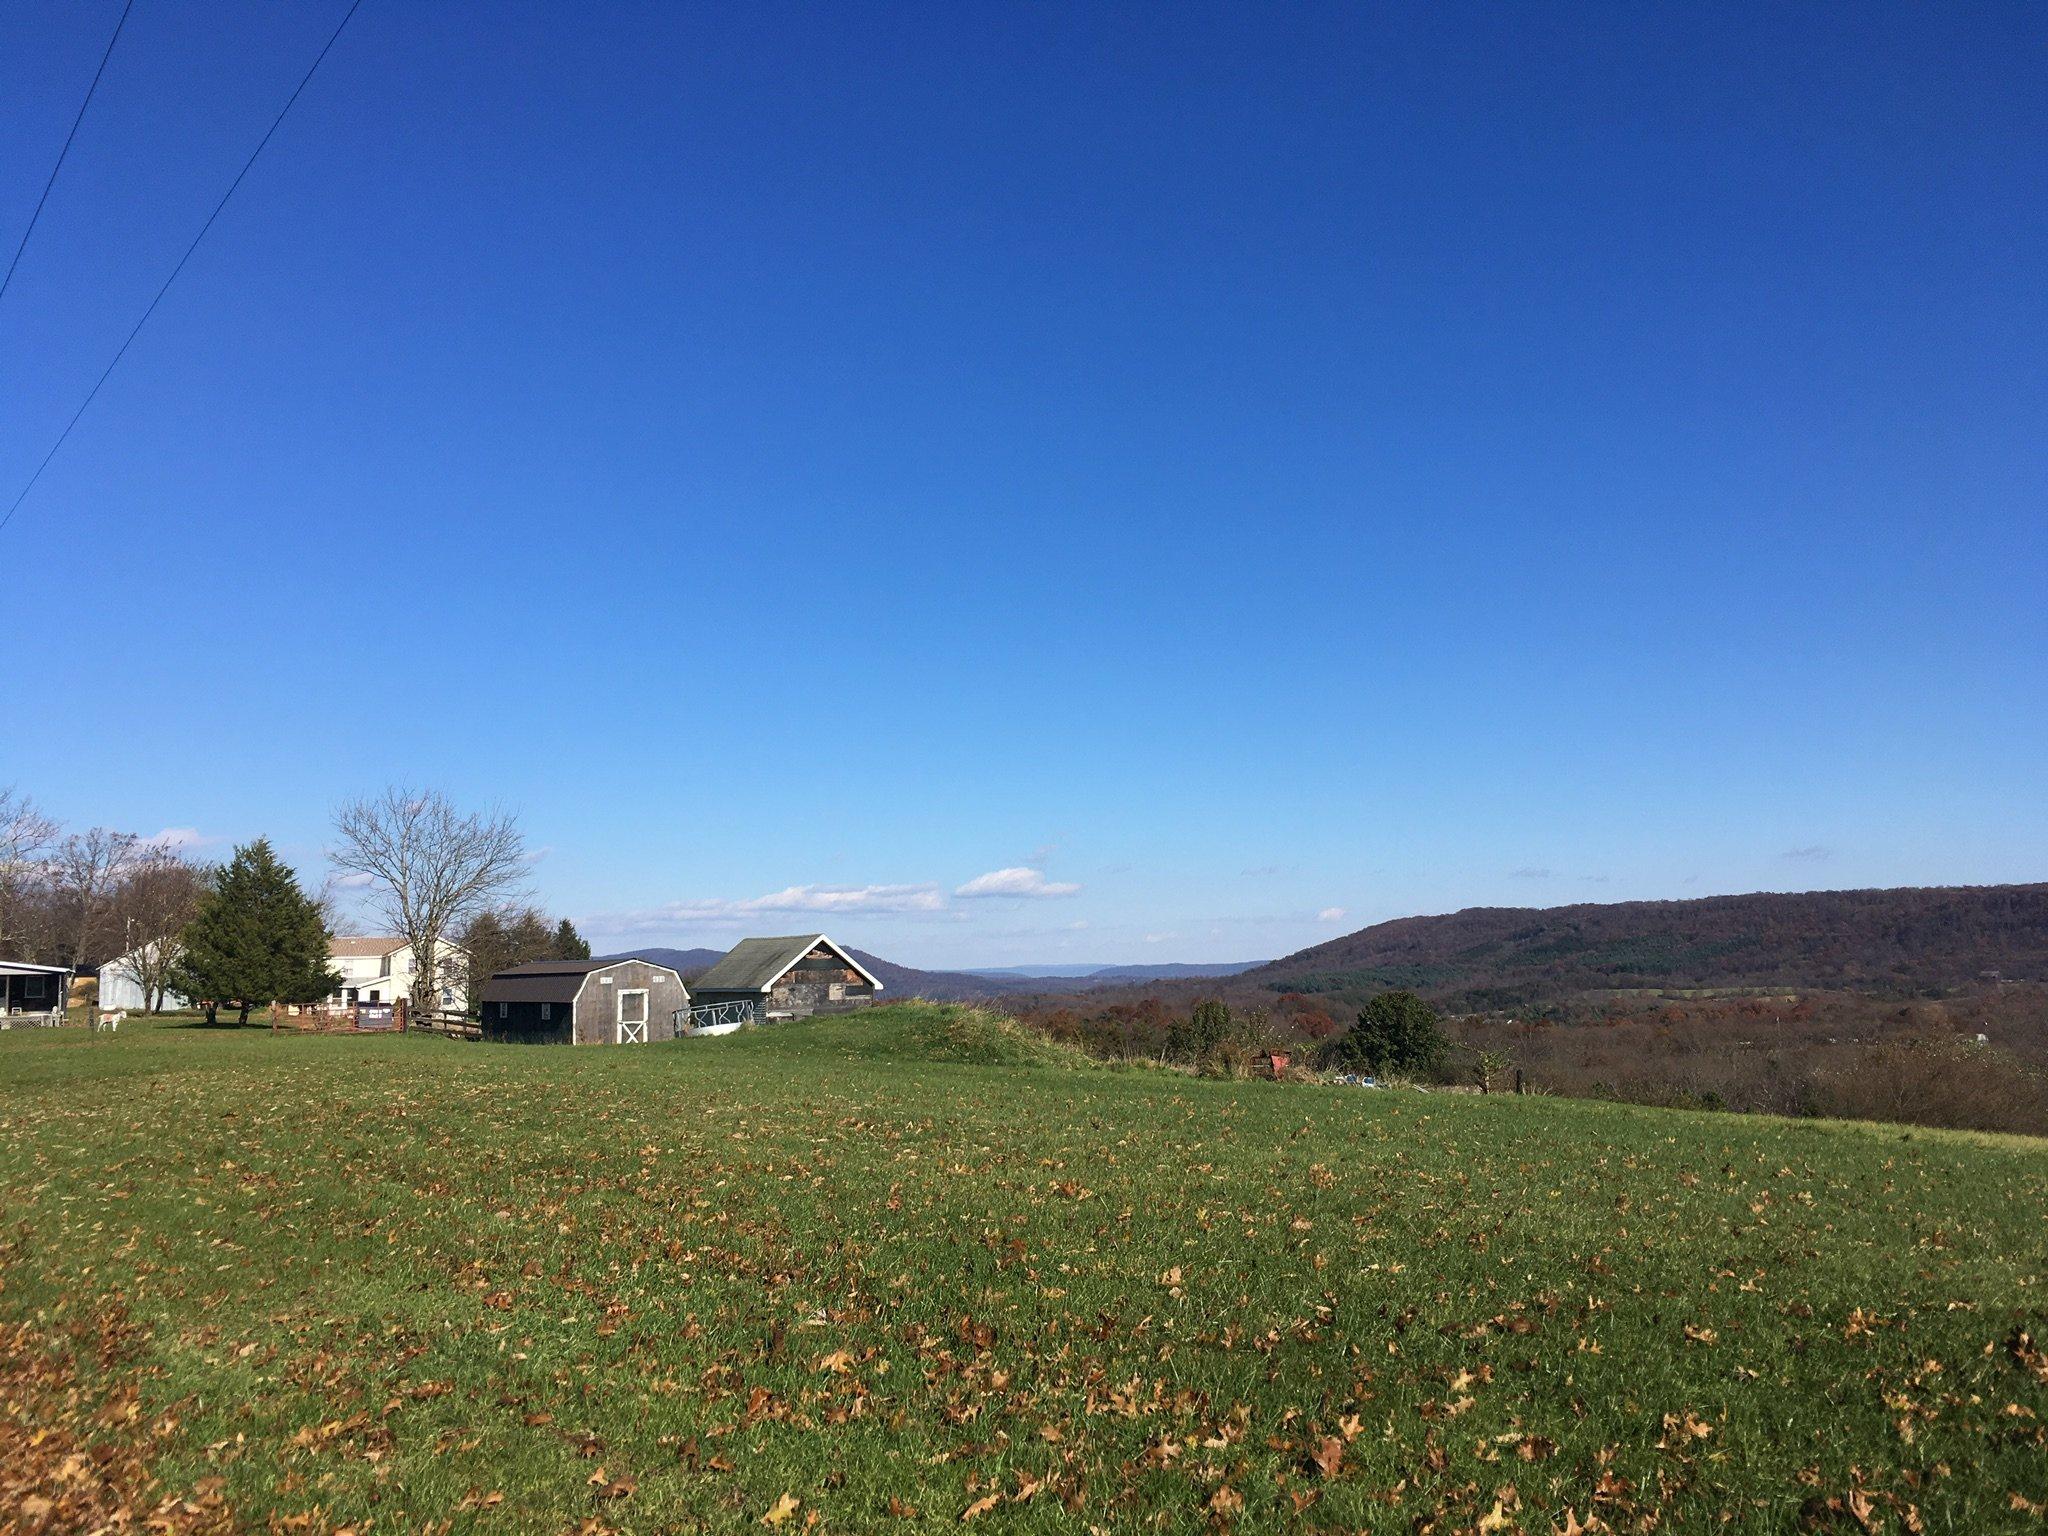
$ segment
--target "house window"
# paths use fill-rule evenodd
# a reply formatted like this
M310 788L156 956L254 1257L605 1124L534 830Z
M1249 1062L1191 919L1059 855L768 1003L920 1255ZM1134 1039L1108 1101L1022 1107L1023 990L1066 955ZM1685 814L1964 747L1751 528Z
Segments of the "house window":
M497 1015L500 1020L507 1019L509 1012L509 1004L505 1002L500 1002L497 1006Z
M544 1002L540 1004L540 1017L542 1021L550 1021L552 1016L552 1003Z
M24 978L24 998L31 999L43 999L45 995L45 978L40 976L30 976Z

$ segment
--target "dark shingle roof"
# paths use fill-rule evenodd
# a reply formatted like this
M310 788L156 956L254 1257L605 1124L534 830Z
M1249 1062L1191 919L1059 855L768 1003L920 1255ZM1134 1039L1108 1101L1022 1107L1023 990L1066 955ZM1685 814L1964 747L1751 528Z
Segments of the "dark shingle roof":
M553 975L585 975L620 962L614 960L539 960L526 962L495 972L493 977Z
M647 965L657 970L671 970L654 962L615 958L608 959L532 961L497 971L483 986L479 994L479 1002L573 1002L587 975L629 964Z
M501 1002L540 1002L573 1003L587 973L586 971L523 974L519 967L492 976L480 990L479 1001L486 1004Z
M763 991L822 939L822 934L796 936L752 937L742 940L698 980L696 990Z
M817 945L824 944L865 976L869 973L822 933L806 935L745 938L697 980L693 989L697 993L717 991L761 992L766 990Z

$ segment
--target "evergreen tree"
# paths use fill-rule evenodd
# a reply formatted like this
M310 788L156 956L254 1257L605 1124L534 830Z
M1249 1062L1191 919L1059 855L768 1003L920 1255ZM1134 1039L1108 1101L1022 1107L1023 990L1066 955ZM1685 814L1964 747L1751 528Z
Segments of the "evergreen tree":
M1168 1054L1178 1059L1199 1063L1212 1053L1232 1032L1233 1020L1229 1007L1221 999L1206 999L1195 1004L1188 1019L1174 1021L1168 1028L1166 1046Z
M581 960L590 958L590 947L566 918L550 928L543 913L534 907L505 906L480 912L463 930L459 940L468 958L468 985L470 1006L475 1009L482 984L499 971L536 960Z
M229 863L215 872L199 911L180 937L180 954L168 983L171 989L203 1001L209 1024L216 1022L219 1005L234 1002L245 1024L252 1007L271 1002L311 1004L331 995L342 979L329 966L329 935L317 905L304 894L292 869L277 859L266 838L236 848Z
M1329 1042L1324 1055L1329 1064L1421 1076L1441 1073L1449 1048L1436 1010L1410 991L1391 991L1372 998L1360 1013L1353 1029Z

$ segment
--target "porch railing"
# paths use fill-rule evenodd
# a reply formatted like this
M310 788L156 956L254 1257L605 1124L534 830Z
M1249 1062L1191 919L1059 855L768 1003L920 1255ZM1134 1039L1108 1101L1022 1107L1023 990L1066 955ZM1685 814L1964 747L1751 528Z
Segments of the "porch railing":
M65 1013L61 1010L23 1011L0 1014L0 1029L11 1029L62 1026L66 1021Z
M698 1005L673 1011L674 1027L678 1035L727 1033L756 1020L756 1005L751 999Z

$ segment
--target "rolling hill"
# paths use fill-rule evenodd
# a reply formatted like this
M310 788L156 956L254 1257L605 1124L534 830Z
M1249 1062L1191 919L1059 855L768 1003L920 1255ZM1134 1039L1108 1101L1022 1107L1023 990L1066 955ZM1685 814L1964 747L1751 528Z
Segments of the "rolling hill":
M1898 992L1950 989L1979 982L1995 971L2008 980L2048 978L2048 884L1731 895L1689 900L1576 905L1553 908L1479 908L1381 923L1247 971L1238 980L1272 990L1358 995L1400 986L1473 1006L1506 1005L1604 989L1654 987L1770 987Z
M1037 990L1083 990L1099 986L1155 981L1232 977L1265 962L1247 962L1104 965L1100 964L974 968L970 975L1032 983Z

